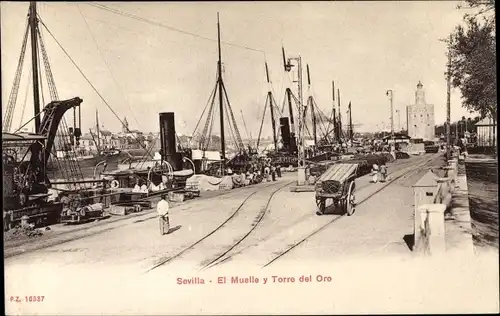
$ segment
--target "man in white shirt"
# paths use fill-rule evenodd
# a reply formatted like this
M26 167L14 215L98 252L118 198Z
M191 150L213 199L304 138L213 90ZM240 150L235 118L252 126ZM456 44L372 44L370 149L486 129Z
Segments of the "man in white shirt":
M169 216L169 205L167 200L166 199L166 195L162 195L160 200L157 205L157 211L159 219L160 231L162 237L165 233L165 224L166 226L166 233L168 234L170 227L168 214Z

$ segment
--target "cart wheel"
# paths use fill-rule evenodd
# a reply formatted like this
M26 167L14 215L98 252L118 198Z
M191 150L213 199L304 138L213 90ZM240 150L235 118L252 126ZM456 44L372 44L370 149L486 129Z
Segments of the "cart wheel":
M352 181L349 187L347 199L345 200L344 205L346 214L349 216L353 215L353 214L355 210L355 197L354 195L355 183L356 182Z
M323 215L326 207L326 201L325 199L317 198L316 201L316 203L319 209L316 213L318 215Z

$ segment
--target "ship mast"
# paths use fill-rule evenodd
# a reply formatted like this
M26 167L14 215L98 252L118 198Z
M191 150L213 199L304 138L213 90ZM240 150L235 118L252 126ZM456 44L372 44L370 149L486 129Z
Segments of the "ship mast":
M353 132L352 117L351 102L349 102L349 137L351 142L351 146L352 146L353 138Z
M36 1L30 1L29 18L31 41L32 63L33 94L34 102L35 128L35 133L39 133L41 124L40 113L39 87L38 70L37 45L37 29L38 23L36 7Z
M224 121L223 112L224 108L223 103L223 87L221 59L221 55L220 32L219 13L217 13L218 40L218 53L219 57L218 62L218 81L219 95L220 117L221 141L221 149L222 169L222 173L223 177L225 173L225 162L226 158L225 149Z
M101 151L100 136L100 128L98 115L98 111L96 108L96 126L97 142L97 148L99 152Z

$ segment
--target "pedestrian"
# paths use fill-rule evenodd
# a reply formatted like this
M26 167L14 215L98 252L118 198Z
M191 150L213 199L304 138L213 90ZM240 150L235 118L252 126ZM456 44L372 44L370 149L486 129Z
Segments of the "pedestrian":
M270 182L271 178L270 177L270 169L268 165L266 165L264 169L264 172L265 178L267 182Z
M276 178L276 168L274 164L272 164L271 167L271 173L272 181L277 181Z
M380 167L381 180L379 181L384 182L386 181L387 172L387 168L384 162L383 162Z
M378 176L379 168L377 164L373 164L372 169L372 181L373 183L377 183L378 181Z
M282 177L281 172L281 166L279 164L276 166L276 170L278 178L281 178Z
M162 195L160 200L157 205L157 210L159 221L160 232L162 236L165 234L165 225L166 227L166 232L168 235L170 227L169 220L169 205L167 200L166 199L166 195Z

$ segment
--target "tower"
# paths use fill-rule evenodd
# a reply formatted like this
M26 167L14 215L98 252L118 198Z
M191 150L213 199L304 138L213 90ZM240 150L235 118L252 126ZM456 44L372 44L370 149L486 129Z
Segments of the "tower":
M419 81L417 85L417 89L415 92L415 104L425 104L425 91L423 90L423 86L421 82Z
M432 140L435 136L434 105L426 103L425 96L425 92L423 88L423 84L419 81L415 93L415 103L407 106L407 124L408 136L415 139Z
M123 121L122 132L124 133L128 133L129 131L129 125L127 120L126 117L125 117Z

